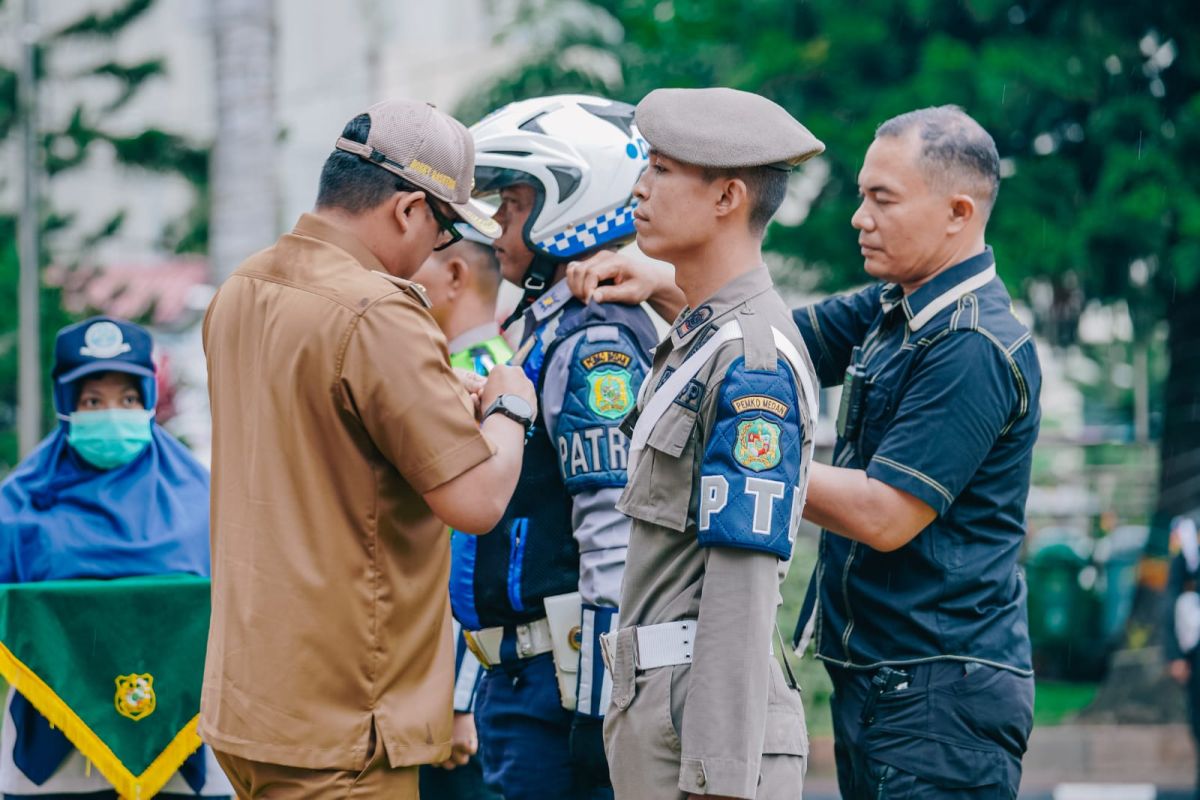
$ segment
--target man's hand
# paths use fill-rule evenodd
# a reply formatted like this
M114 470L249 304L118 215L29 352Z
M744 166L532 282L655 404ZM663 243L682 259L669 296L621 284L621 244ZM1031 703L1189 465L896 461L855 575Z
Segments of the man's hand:
M497 414L481 422L480 430L493 454L490 458L423 494L424 500L436 516L455 530L470 534L482 534L491 530L502 518L515 490L522 466L526 433L523 426L501 414ZM500 394L513 394L528 402L536 415L536 399L534 387L519 367L500 365L493 368L478 396L480 405L485 410Z
M537 402L535 388L520 367L505 365L498 365L492 369L479 395L480 407L485 411L500 394L512 394L520 397L528 402L536 417L537 409Z
M1168 675L1180 685L1186 685L1190 679L1191 673L1191 667L1188 661L1184 659L1173 659L1168 664Z
M481 392L486 382L484 377L473 371L467 370L461 368L453 367L452 370L462 383L472 401L476 420L479 421L482 411L480 404L480 398Z
M482 390L487 380L481 375L473 371L455 367L452 370L462 383L467 392L472 395L476 395Z
M570 263L567 269L568 284L573 294L582 301L608 302L633 305L648 301L657 313L668 321L672 321L687 302L675 283L673 270L669 266L654 262L633 260L618 252L601 251L589 259Z
M455 712L452 733L452 749L450 757L446 761L433 765L439 768L450 770L468 763L470 758L478 752L478 743L476 727L472 713L468 712L463 713Z

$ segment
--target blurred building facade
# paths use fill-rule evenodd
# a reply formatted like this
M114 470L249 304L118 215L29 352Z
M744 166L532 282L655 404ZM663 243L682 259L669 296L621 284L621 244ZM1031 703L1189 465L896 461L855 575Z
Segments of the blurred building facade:
M519 56L514 47L497 44L497 33L515 13L515 4L482 0L347 0L337 3L275 1L275 149L266 156L274 160L277 235L288 229L299 215L312 207L320 169L344 123L379 99L400 96L424 99L448 110L490 73ZM174 417L167 425L208 460L208 408L198 323L216 282L197 271L195 256L177 256L164 248L163 229L186 215L197 201L197 188L181 176L152 172L120 164L110 144L93 142L82 165L42 182L47 206L72 221L50 242L48 281L63 286L66 306L73 311L132 312L148 320L153 326L177 386ZM214 39L216 4L203 0L154 0L150 8L111 39L99 37L50 50L39 94L41 128L64 128L80 106L109 133L128 137L152 127L184 137L199 147L211 147L217 126ZM136 64L157 57L164 61L165 73L147 80L128 103L108 113L116 92L110 80L86 75L99 63ZM117 0L59 0L37 4L37 27L43 34L55 32L91 14L107 15L128 4ZM19 2L0 5L0 58L15 64L19 45ZM120 210L126 215L117 234L94 243L87 237ZM20 181L0 181L0 203L14 209ZM19 176L20 155L11 136L3 156ZM86 268L72 275L60 266L67 264Z

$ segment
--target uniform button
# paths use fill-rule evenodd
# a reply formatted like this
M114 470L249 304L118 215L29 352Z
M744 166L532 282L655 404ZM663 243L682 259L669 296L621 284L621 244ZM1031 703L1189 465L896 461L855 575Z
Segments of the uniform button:
M706 785L706 779L703 770L698 770L697 775L697 785L702 786Z

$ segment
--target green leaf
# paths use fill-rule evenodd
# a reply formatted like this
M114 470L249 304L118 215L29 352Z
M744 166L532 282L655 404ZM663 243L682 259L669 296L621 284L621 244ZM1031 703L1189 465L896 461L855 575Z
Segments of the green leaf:
M90 14L59 30L52 38L63 38L83 36L113 37L151 8L155 0L129 0L109 12L97 12Z

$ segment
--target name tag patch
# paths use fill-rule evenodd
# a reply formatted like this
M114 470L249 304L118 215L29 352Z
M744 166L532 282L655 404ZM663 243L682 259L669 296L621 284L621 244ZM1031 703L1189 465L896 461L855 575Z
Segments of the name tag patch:
M766 411L781 418L785 417L789 409L788 405L774 398L764 395L747 395L732 400L732 407L738 414L750 411Z
M683 321L676 328L677 335L680 337L686 336L688 333L706 323L713 315L713 311L711 307L707 305L703 305L696 309Z
M629 354L613 350L602 350L584 357L579 361L585 369L590 370L603 365L610 364L623 368L628 368L632 362L632 358Z

